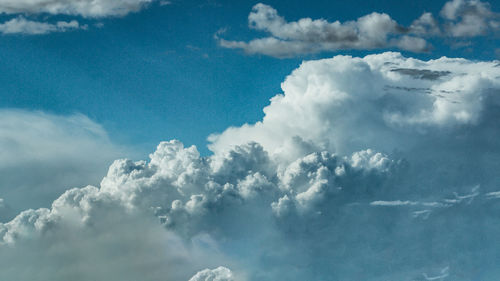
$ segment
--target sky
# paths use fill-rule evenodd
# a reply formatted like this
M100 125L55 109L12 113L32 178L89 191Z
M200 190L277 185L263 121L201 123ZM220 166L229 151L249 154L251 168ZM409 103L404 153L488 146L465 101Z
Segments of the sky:
M498 124L500 105L500 2L472 0L428 1L283 1L79 0L0 0L0 199L0 280L163 280L210 281L283 280L498 280L500 220L498 213L500 194Z
M364 55L376 50L355 50L329 51L278 59L263 55L244 55L244 51L222 48L214 37L218 31L226 30L220 37L229 40L246 40L261 36L262 32L248 28L248 15L256 2L248 1L205 2L201 1L175 1L163 6L154 1L140 11L117 17L83 18L79 16L51 15L46 22L77 20L80 25L87 25L86 30L70 30L39 35L29 35L21 33L3 34L0 46L1 73L0 107L37 110L60 115L80 113L103 125L115 142L137 147L145 156L159 141L177 138L188 144L195 144L204 155L208 154L206 138L210 133L223 131L226 127L255 122L263 117L262 108L268 104L270 98L281 91L280 82L304 60L328 57L338 54ZM279 14L292 21L304 18L349 21L374 12L386 13L402 25L408 26L424 12L432 12L437 18L444 1L380 1L376 3L333 1L313 1L306 6L300 1L271 2L265 3L278 10ZM474 46L454 47L459 42L467 44L472 38L452 38L433 40L434 51L426 53L404 53L418 58L429 59L445 56L475 59L495 59L496 42L492 35L475 37ZM30 15L23 18L40 21L49 15ZM19 16L3 13L0 18L3 22ZM378 52L392 48L379 48Z

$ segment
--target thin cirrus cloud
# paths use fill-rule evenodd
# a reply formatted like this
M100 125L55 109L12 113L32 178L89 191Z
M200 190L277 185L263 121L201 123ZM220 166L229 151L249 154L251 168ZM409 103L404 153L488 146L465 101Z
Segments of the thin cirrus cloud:
M320 52L353 49L364 50L390 48L416 52L429 52L433 46L426 40L433 37L471 37L484 35L500 28L499 14L492 12L489 4L480 1L466 0L453 0L445 4L440 14L442 19L441 23L430 13L426 12L408 27L401 26L387 14L374 12L352 21L342 22L337 21L331 22L321 19L304 18L290 22L278 14L277 10L270 6L260 3L254 6L248 18L250 28L266 32L271 36L251 40L247 42L221 39L219 33L215 36L221 47L244 50L247 54L262 54L275 57L289 57Z
M55 32L62 32L81 29L85 30L89 26L80 23L74 19L68 22L63 21L51 22L26 19L26 15L36 18L40 14L56 16L61 15L76 17L82 17L90 20L100 18L124 16L130 13L139 11L156 0L96 0L70 1L58 0L54 1L36 0L0 0L0 14L15 15L16 17L0 24L0 33L5 34L16 34L37 35Z
M333 58L305 62L288 76L282 84L283 93L272 98L262 121L231 128L210 137L212 155L203 158L194 146L187 147L175 140L160 143L148 161L115 160L98 186L68 189L47 208L25 210L8 222L0 223L0 279L5 280L161 280L216 280L225 281L268 280L458 280L497 280L500 271L495 261L500 250L497 238L500 234L498 213L500 154L499 150L500 72L497 61L484 62L447 58L426 61L405 57L398 53L387 52L363 57L337 56Z

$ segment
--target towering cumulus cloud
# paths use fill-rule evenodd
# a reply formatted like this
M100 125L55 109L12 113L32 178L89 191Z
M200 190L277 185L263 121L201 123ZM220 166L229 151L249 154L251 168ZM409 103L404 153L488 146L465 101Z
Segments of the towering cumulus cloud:
M498 62L478 62L449 58L427 61L406 58L397 53L384 53L358 58L343 56L304 63L286 78L282 85L283 93L272 98L262 121L233 128L210 137L213 156L201 157L195 147L187 147L175 140L160 143L148 161L116 160L98 187L90 186L68 190L47 209L22 211L13 221L0 224L0 280L216 280L220 281L269 280L497 280L500 275L497 238L500 234L499 167L500 68Z

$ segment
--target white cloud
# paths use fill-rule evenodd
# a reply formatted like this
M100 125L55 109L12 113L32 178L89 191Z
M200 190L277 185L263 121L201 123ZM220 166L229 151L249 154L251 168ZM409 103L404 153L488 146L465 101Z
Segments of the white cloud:
M0 24L0 33L5 34L27 34L31 35L44 34L55 32L62 32L70 30L83 29L87 29L87 25L81 25L75 20L68 22L63 21L59 21L54 24L44 22L32 21L20 16L21 17L14 18L6 22Z
M218 267L218 268L210 270L211 269L206 269L199 272L188 281L232 281L234 280L232 274L230 270L224 267Z
M271 104L264 109L265 115L262 121L235 128L229 128L222 133L210 136L212 150L218 152L230 146L244 143L250 140L262 144L269 153L280 153L282 147L295 136L301 143L312 143L321 148L351 153L361 149L372 148L378 150L391 151L403 138L408 138L409 145L414 138L425 138L428 132L444 129L450 129L477 123L487 106L486 102L497 97L491 89L499 87L498 78L500 71L495 62L474 62L461 59L443 58L426 62L402 57L399 53L386 53L378 55L370 55L363 58L354 58L347 56L337 56L332 59L305 62L282 83L283 94L271 98Z
M213 156L201 157L195 146L187 147L175 140L160 143L148 161L115 160L99 186L71 189L55 200L50 208L25 211L9 222L0 224L0 279L101 280L269 280L424 280L428 278L447 278L458 281L473 280L480 271L482 280L495 280L500 272L495 261L499 251L497 239L499 233L497 197L500 165L499 135L500 89L498 62L481 62L446 58L424 61L404 57L396 52L357 58L342 56L304 63L288 77L282 85L283 93L273 98L262 121L229 129L212 139Z
M78 1L56 0L0 0L0 13L13 14L35 14L46 13L54 15L77 15L85 17L97 17L118 16L122 16L132 12L138 11L148 4L155 0L82 0Z

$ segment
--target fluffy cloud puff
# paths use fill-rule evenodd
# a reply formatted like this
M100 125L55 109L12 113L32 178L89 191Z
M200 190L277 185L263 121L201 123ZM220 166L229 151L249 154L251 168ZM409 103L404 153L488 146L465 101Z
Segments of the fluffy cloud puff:
M434 37L470 37L488 34L500 27L499 14L492 12L488 3L474 0L454 0L446 3L441 11L442 23L438 22L431 13L425 12L408 27L401 26L387 14L374 12L354 20L342 23L338 21L330 22L324 19L303 18L296 21L287 22L273 7L260 3L255 5L248 17L249 27L258 30L266 32L271 36L251 40L247 42L222 39L217 33L216 38L221 46L226 48L241 49L250 54L262 54L277 57L289 57L325 51L331 51L351 49L369 49L392 48L416 52L428 52L432 46L427 42L427 38Z
M212 139L213 156L201 157L194 146L186 147L179 141L161 142L148 161L116 160L99 186L69 190L53 203L50 209L27 210L8 223L0 224L0 277L9 280L18 275L23 281L42 276L55 280L159 280L307 280L495 280L500 272L497 265L499 225L498 207L500 155L498 147L498 100L500 69L497 62L478 62L445 58L423 61L403 57L395 52L358 58L341 56L319 61L306 62L289 76L283 84L284 93L273 98L262 122L230 129Z

